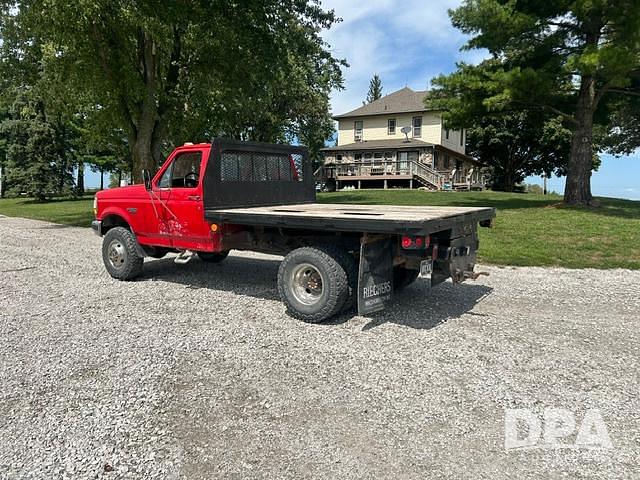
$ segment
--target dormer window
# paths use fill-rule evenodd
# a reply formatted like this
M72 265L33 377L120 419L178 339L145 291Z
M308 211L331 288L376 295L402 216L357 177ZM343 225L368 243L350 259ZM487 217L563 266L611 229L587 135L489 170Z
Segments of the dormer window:
M396 120L395 118L393 119L388 119L388 135L395 135L396 131Z
M422 120L422 116L415 116L417 117L413 117L413 122L412 120L413 126L413 137L416 138L422 137L421 136Z
M363 121L355 121L354 124L354 141L359 142L363 141Z

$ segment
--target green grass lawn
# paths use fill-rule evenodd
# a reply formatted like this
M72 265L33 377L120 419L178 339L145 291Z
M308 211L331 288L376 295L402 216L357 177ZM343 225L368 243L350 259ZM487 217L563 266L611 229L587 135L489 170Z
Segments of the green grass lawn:
M497 208L496 224L493 229L480 228L480 258L482 262L503 265L538 266L559 266L571 268L625 268L640 269L640 202L606 198L600 198L601 208L571 208L558 205L562 197L496 192L428 192L413 190L360 190L345 192L327 193L320 195L320 202L338 203L455 206L491 206Z
M75 226L89 226L94 217L92 208L93 204L93 195L77 199L62 199L41 203L31 199L20 198L0 199L0 215L28 218Z
M480 228L480 257L482 262L503 265L549 266L608 268L618 267L640 269L640 202L601 198L602 205L598 208L571 208L559 206L562 197L494 192L426 192L414 190L361 190L355 191L320 194L319 201L329 203L420 205L495 206L498 211L495 228L491 229ZM57 200L45 203L38 203L29 199L0 199L0 214L30 218L77 226L88 226L93 218L92 207L92 195L79 200Z

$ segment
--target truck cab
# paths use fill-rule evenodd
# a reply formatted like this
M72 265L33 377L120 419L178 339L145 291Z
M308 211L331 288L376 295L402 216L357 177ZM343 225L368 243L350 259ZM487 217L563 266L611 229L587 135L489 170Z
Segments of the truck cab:
M126 226L136 235L137 241L141 246L157 247L174 250L189 250L209 252L216 250L219 235L211 231L209 222L205 220L203 213L203 190L202 181L211 149L211 144L186 144L175 149L150 181L150 186L141 184L101 191L96 194L95 200L96 220L92 225L104 235L113 226Z

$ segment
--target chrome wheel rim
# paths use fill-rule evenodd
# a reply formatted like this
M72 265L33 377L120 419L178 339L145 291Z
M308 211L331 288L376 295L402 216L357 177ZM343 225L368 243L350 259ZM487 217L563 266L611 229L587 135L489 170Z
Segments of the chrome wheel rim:
M118 240L114 240L109 244L108 251L108 260L111 266L116 269L120 269L123 268L126 260L126 255L124 245Z
M324 290L324 280L322 275L312 264L304 263L295 267L290 278L289 286L292 293L296 300L305 305L310 306L316 304L322 297Z

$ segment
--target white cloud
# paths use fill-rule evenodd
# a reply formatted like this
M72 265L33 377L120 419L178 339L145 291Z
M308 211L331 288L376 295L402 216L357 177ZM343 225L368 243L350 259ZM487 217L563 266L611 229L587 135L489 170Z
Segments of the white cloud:
M386 0L354 1L340 0L321 0L325 9L333 9L343 21L324 33L323 37L330 44L333 54L339 58L345 58L350 65L344 72L345 90L332 93L332 112L343 113L360 106L366 95L369 81L374 73L378 73L383 81L384 92L389 93L405 86L417 89L426 89L431 78L439 74L453 69L456 61L463 60L474 63L487 56L485 52L458 52L465 41L465 36L451 25L447 10L460 4L460 0L406 0L402 2Z

